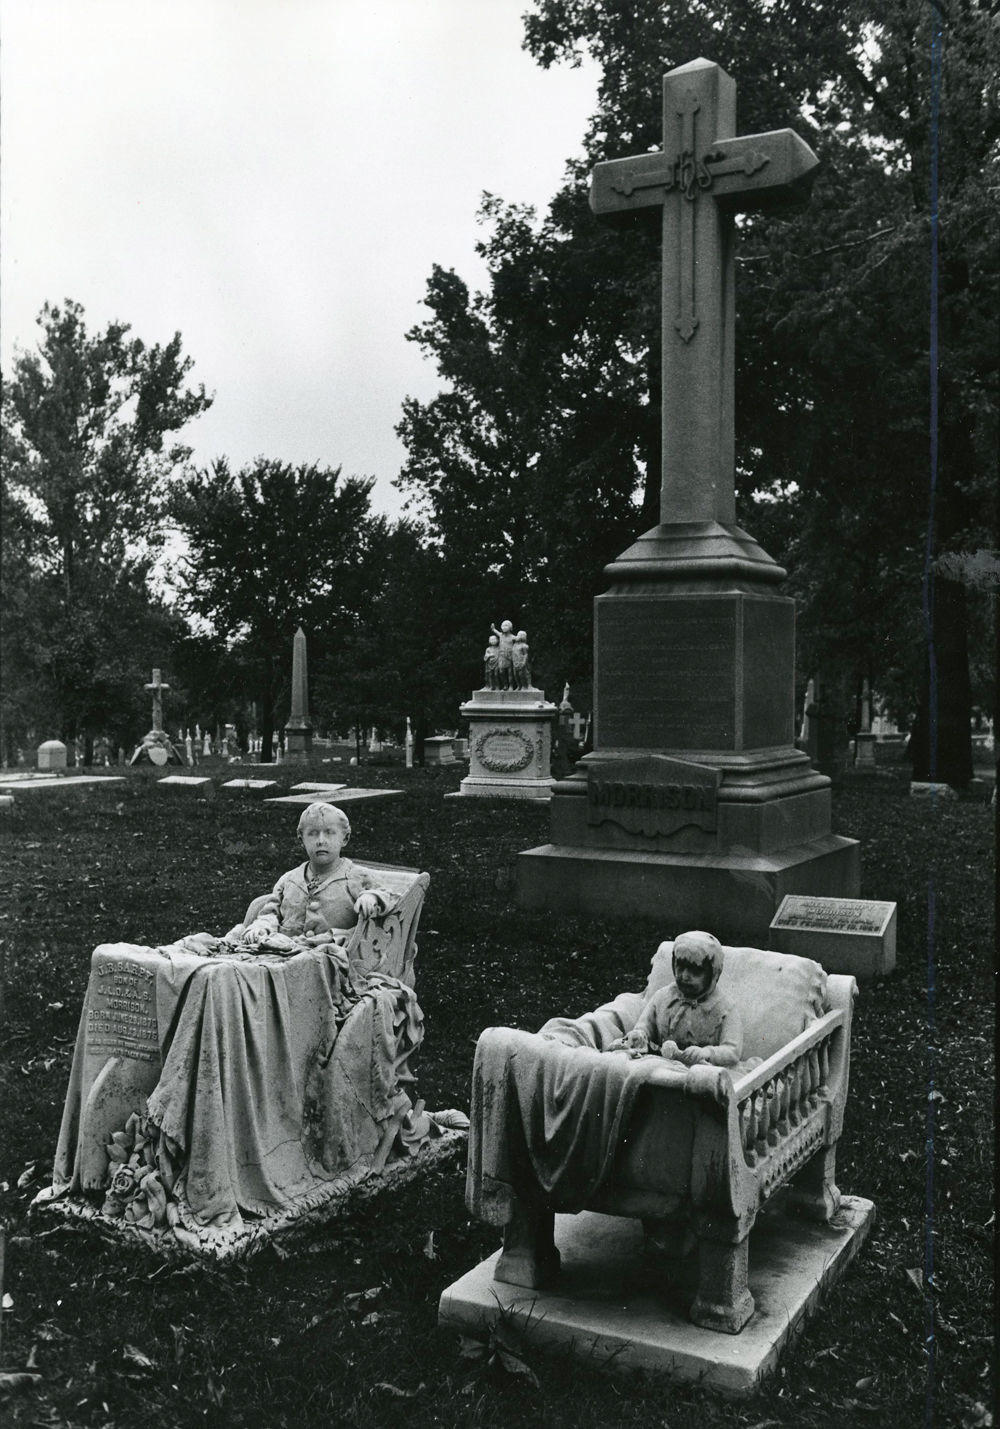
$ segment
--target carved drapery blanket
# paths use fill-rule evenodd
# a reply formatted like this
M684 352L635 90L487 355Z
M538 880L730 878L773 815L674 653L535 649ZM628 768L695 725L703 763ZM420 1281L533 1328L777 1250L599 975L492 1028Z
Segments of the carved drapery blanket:
M422 1015L412 989L395 979L372 973L354 984L345 959L326 949L306 950L286 959L266 955L240 960L201 957L183 941L160 949L109 943L96 949L77 1041L54 1167L53 1190L56 1195L106 1191L115 1163L107 1151L136 1113L156 1147L156 1159L170 1203L170 1223L179 1239L242 1230L245 1220L311 1201L332 1182L353 1182L382 1166L410 1104L407 1060L423 1038Z

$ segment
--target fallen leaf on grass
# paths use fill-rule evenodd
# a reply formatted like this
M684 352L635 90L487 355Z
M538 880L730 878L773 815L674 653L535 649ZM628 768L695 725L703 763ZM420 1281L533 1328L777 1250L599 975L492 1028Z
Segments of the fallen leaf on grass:
M434 1244L434 1232L430 1231L427 1236L423 1248L423 1255L428 1259L432 1261L437 1259L437 1253Z
M422 1382L414 1389L404 1389L389 1382L382 1381L376 1383L375 1388L388 1393L395 1397L408 1399L417 1397L426 1387L426 1383Z
M875 1376L865 1376L858 1380L855 1385L855 1389L860 1392L865 1392L872 1388L875 1383Z
M28 1185L34 1177L36 1164L37 1163L33 1162L26 1165L19 1177L16 1184L18 1188L23 1188Z
M155 1364L153 1360L142 1351L136 1347L131 1345L125 1345L123 1349L123 1358L135 1364L144 1369L151 1369L155 1368Z
M12 1311L14 1306L14 1301L9 1293L4 1293L2 1299L0 1302L0 1308L4 1311Z
M908 1279L917 1290L922 1293L924 1286L922 1269L918 1268L907 1268L904 1273Z
M377 1311L373 1311L362 1317L360 1324L365 1327L369 1326L373 1326L379 1323L383 1317Z
M22 1371L20 1372L0 1372L0 1394L19 1392L35 1385L42 1378L41 1373Z

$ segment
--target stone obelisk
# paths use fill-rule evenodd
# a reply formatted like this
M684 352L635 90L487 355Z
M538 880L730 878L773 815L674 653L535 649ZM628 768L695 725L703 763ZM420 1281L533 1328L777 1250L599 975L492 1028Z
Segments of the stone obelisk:
M660 521L606 569L610 589L595 601L595 698L593 749L552 792L550 843L519 855L518 900L523 907L604 915L643 914L663 919L663 935L704 927L727 942L766 945L770 920L786 892L856 897L859 886L858 844L831 833L830 783L794 745L794 602L776 590L786 574L735 521L734 400L734 213L807 198L818 159L790 129L737 137L735 83L719 66L701 58L668 73L663 80L663 150L601 163L593 171L590 203L597 217L622 227L649 217L662 225L663 460Z
M297 630L293 640L291 707L290 717L285 726L286 744L286 760L290 762L305 763L312 751L312 724L309 717L306 638L301 625Z

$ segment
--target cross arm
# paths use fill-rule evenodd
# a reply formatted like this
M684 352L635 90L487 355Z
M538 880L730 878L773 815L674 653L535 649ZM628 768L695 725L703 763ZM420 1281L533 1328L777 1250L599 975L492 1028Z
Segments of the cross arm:
M642 216L642 209L662 209L663 193L674 187L675 166L661 151L597 163L592 170L589 200L591 209L598 218L613 224L624 224Z
M790 128L755 135L736 137L717 142L703 160L711 178L711 192L716 199L727 207L742 210L773 208L803 202L808 198L820 161L810 147Z

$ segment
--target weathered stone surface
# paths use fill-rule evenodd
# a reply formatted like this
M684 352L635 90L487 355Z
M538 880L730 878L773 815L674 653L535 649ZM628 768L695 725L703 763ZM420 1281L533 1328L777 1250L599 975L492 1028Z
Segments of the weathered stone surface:
M214 785L211 778L198 776L188 776L172 775L157 780L157 787L168 792L176 791L200 798L211 798L214 794Z
M241 796L263 797L281 786L274 780L252 779L235 779L223 783L220 787L220 791L225 795L234 797Z
M403 791L397 790L355 788L342 788L336 795L336 803L340 805L378 799L402 797ZM305 807L317 801L317 791L300 793L270 798L265 798L264 802L271 805L297 805Z
M814 959L830 972L849 974L862 981L890 973L896 964L896 902L788 895L783 900L770 926L770 946L779 951Z
M39 771L44 772L63 770L67 768L67 746L59 740L44 741L38 748L37 755L37 766Z
M469 773L460 785L458 796L549 800L554 783L550 772L553 722L558 712L556 706L545 700L542 690L512 688L508 689L483 689L473 692L472 700L462 705L460 711L470 726L468 745Z
M641 1222L591 1213L556 1217L555 1236L562 1262L558 1281L547 1288L527 1289L494 1280L499 1250L443 1291L439 1306L439 1325L478 1338L509 1317L533 1346L573 1355L616 1372L649 1371L679 1384L697 1384L724 1395L741 1398L752 1394L775 1367L784 1347L793 1339L802 1321L817 1310L822 1295L842 1277L874 1224L874 1205L861 1197L844 1196L834 1221L827 1227L775 1213L759 1217L748 1277L757 1310L739 1336L724 1335L694 1325L684 1311L692 1289L682 1283L673 1293L664 1282L662 1270L645 1255Z
M433 736L424 739L424 758L425 766L432 767L447 765L455 762L454 747L454 739L450 736Z
M739 940L763 939L785 890L855 896L859 890L858 846L831 834L829 783L794 746L794 604L775 590L786 574L735 521L734 406L734 213L802 198L808 191L817 158L790 130L735 138L735 84L718 66L700 58L663 77L663 150L596 165L590 202L597 216L622 225L645 212L662 223L662 334L663 425L660 524L640 536L605 571L611 587L595 601L593 749L551 793L551 843L519 855L517 896L520 906L614 916L621 910L677 918L677 926L701 922ZM716 793L697 796L697 817L679 818L697 780L676 784L679 807L672 811L655 778L617 777L611 767L656 755L703 768ZM602 805L596 787L625 785L624 804L613 791Z

